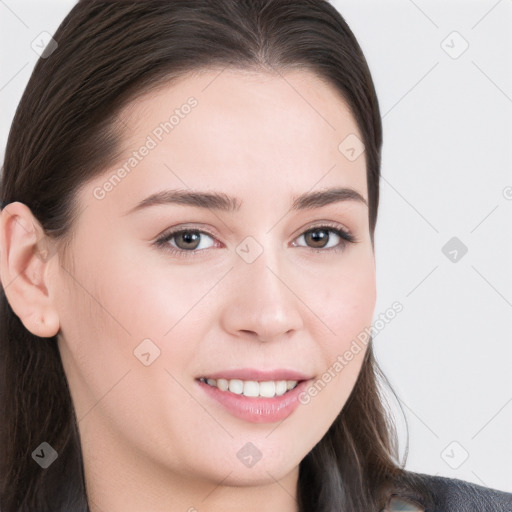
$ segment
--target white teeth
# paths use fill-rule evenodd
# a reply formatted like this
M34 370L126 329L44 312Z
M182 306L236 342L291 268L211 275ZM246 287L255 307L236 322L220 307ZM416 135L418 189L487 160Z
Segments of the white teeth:
M284 394L287 390L287 381L283 381L285 380L281 381L277 381L276 384L276 395L279 396Z
M248 397L266 397L271 398L275 396L280 396L297 386L298 381L292 380L268 381L264 381L260 382L256 381L243 381L239 379L233 379L229 380L225 379L209 379L201 378L200 380L214 387L218 387L222 391L229 391L239 395L242 394Z
M229 382L229 391L230 391L237 394L242 394L244 385L242 380L235 379L231 379Z
M259 390L259 386L258 382L254 381L245 381L243 384L243 392L244 396L253 397L255 397L259 396L260 391Z
M276 393L276 386L275 382L271 381L267 381L263 382L259 382L259 394L264 397L274 397Z
M216 384L219 389L223 391L227 391L229 388L229 381L225 379L217 379L217 380ZM207 382L211 385L215 386L215 384L211 384L210 382Z

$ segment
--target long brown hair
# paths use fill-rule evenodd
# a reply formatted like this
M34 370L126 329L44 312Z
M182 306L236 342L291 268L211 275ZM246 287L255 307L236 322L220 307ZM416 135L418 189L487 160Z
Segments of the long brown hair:
M51 238L68 241L78 214L75 194L79 187L104 171L118 156L122 131L116 117L120 109L138 96L196 69L235 68L277 73L293 69L307 69L334 86L346 100L362 134L366 158L371 241L372 246L378 208L382 128L378 102L371 75L359 44L339 12L326 0L176 0L114 1L79 0L54 34L58 48L39 59L17 109L7 143L0 188L2 207L16 200L27 205ZM11 308L2 289L0 308L0 395L3 417L0 435L0 507L3 512L38 511L88 511L77 420L55 338L40 338L28 332ZM349 399L325 435L300 463L297 503L301 512L356 511L380 511L385 505L387 495L401 490L427 506L431 496L397 461L397 441L393 422L385 407L381 384L387 382L374 359L371 340L358 378ZM57 461L44 470L32 460L31 452L45 440L59 453Z

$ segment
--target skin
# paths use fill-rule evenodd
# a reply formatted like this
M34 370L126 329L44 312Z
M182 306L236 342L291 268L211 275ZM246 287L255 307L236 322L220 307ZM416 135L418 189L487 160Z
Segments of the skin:
M351 162L337 148L346 135L360 133L346 104L337 91L306 70L287 71L283 76L236 70L202 71L137 99L120 113L127 130L122 143L127 151L121 160L81 188L78 197L81 212L67 253L53 246L25 204L11 203L1 213L1 278L9 302L28 330L40 336L58 336L58 344L79 422L87 489L92 511L297 511L296 488L300 461L324 435L345 404L360 370L365 350L361 350L307 405L301 405L281 423L252 423L236 418L207 396L194 379L220 370L243 367L296 369L317 380L347 350L357 334L371 325L376 301L375 259L369 232L367 205L354 201L342 201L311 210L290 211L292 195L335 186L351 187L368 200L364 154ZM140 201L160 189L218 190L243 200L239 212L226 212L175 204L155 206L124 215ZM142 145L149 133L192 95L199 103L103 200L96 199L92 193ZM184 225L211 232L201 235L201 246L192 257L177 256L152 244L164 231ZM326 249L301 235L327 222L349 230L358 239L336 252L331 249L343 242L330 230ZM133 351L147 337L160 348L160 356L145 367ZM248 264L235 249L249 235L264 249L256 260ZM250 440L263 455L253 467L245 467L236 454ZM177 236L167 246L188 247Z

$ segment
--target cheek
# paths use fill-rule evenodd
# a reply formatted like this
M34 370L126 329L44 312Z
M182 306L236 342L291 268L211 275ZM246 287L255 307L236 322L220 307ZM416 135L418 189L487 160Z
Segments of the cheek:
M344 351L351 341L371 325L376 302L376 279L373 255L370 251L354 252L338 264L317 274L316 281L308 277L307 284L309 291L304 287L302 291L303 296L307 298L308 304L321 321L319 327L323 329L321 337L319 330L317 339L325 340L320 343L328 360L333 361L340 351ZM316 288L312 286L314 282L318 283Z
M172 344L173 353L181 352L180 346L185 352L193 350L193 342L199 332L211 325L215 301L215 294L208 294L218 280L217 275L198 275L197 270L162 265L140 264L130 263L125 266L124 272L109 276L109 284L102 294L130 334L130 342L133 346L148 338L163 349L170 349ZM122 332L117 329L118 335L123 336Z
M331 297L328 308L324 306L322 320L330 329L327 335L325 328L319 328L315 335L316 348L322 355L322 369L309 387L302 394L300 401L307 412L304 427L311 416L318 418L317 428L321 435L330 427L345 405L353 389L361 370L367 348L367 344L370 340L369 334L374 310L373 292L374 286L370 279L365 285L352 288L348 285L340 289Z
M195 354L193 341L197 338L187 322L186 312L196 301L194 287L187 288L181 280L179 289L170 286L171 282L150 266L138 265L126 255L109 252L109 257L95 262L91 257L82 268L78 264L73 277L68 276L61 284L59 300L61 315L61 340L59 344L67 377L70 382L76 413L82 429L95 428L95 422L108 420L119 431L130 437L133 443L139 443L138 434L148 428L144 422L150 417L155 417L155 411L187 406L198 414L197 407L180 384L186 382L181 373L185 371ZM160 433L168 432L171 421L154 429ZM146 352L151 360L149 365L144 365ZM172 407L163 407L163 398ZM172 376L164 370L170 369ZM171 428L178 428L174 422Z
M355 384L365 355L374 313L376 298L376 288L375 269L371 256L360 260L358 264L342 267L331 278L326 286L319 289L318 294L310 294L310 300L322 321L315 323L319 326L315 331L314 337L317 349L321 351L324 370L303 397L303 403L307 404L319 411L324 411L327 419L326 425L333 421L343 407Z
M346 343L356 337L361 332L371 325L376 301L376 289L375 280L371 272L354 272L349 275L347 274L331 287L329 297L325 299L323 307L325 322L335 334L334 343L337 348L343 348Z

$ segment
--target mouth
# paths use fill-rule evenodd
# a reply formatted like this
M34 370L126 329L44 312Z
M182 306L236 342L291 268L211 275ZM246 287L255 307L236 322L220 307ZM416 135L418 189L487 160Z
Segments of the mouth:
M298 385L306 379L298 380L265 380L263 381L220 378L216 379L204 377L199 377L198 381L202 382L221 391L228 392L238 395L242 395L246 397L261 398L272 398L284 395L295 389Z
M199 387L208 399L216 402L234 417L253 423L274 423L283 420L289 416L303 403L299 399L313 379L305 378L303 374L295 372L258 372L252 370L248 371L229 371L208 376L203 376L195 379ZM239 378L245 376L247 380Z

